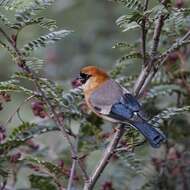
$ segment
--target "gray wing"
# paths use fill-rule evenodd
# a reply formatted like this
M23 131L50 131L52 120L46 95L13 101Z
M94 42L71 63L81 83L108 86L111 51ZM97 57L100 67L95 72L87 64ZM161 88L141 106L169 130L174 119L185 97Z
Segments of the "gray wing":
M104 114L106 115L110 113L112 105L119 101L123 94L123 90L118 83L117 83L113 80L111 79L107 81L93 93L91 94L90 101L91 104L95 110L102 114Z

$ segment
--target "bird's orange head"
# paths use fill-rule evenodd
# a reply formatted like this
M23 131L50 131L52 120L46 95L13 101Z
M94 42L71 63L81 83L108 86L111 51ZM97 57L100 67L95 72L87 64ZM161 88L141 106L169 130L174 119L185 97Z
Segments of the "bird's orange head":
M106 81L110 78L109 77L107 73L101 69L100 69L95 66L89 66L82 68L80 71L80 76L75 79L76 84L78 84L78 86L82 86L83 89L85 93L90 93L99 87Z

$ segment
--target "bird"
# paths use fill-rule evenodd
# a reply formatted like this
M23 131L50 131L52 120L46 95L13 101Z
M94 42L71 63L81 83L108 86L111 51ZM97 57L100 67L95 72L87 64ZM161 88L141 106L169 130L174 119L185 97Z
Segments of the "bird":
M100 117L104 119L114 123L127 124L131 126L139 131L148 141L153 148L159 148L164 141L166 140L166 136L160 131L159 131L150 124L149 124L141 105L138 101L136 97L132 95L129 90L128 90L122 86L108 75L104 70L95 66L87 66L80 69L80 72L74 80L74 84L78 87L80 86L83 90L84 96L85 101L90 110Z

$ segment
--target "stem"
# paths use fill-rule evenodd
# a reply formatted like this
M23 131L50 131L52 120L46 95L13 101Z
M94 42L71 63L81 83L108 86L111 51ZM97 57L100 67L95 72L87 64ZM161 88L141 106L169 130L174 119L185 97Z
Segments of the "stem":
M123 123L117 130L114 135L112 140L106 149L104 153L102 158L96 167L94 172L92 174L90 178L88 183L85 184L84 189L85 190L92 190L99 177L100 177L103 171L108 164L111 158L114 153L115 148L116 149L119 142L124 132L124 128L125 126Z
M141 27L142 31L142 46L143 60L143 64L145 68L146 65L146 36L147 32L146 25L146 16L143 17L145 18L143 18ZM145 12L147 10L149 1L147 0L145 0L144 4L144 8L143 11Z
M155 27L153 38L153 44L151 50L151 58L154 59L157 54L157 51L160 39L161 31L164 24L164 16L165 15L161 14L158 19L157 23ZM153 64L153 61L150 62Z
M70 173L69 180L67 188L67 190L71 190L74 176L75 172L75 170L77 163L77 159L72 159L72 165ZM76 143L75 147L76 153L78 148L79 135L78 135L76 139Z
M151 54L151 58L147 64L145 68L143 68L135 84L134 89L134 93L136 97L139 97L144 92L141 90L143 86L144 90L145 89L148 83L147 84L146 81L147 79L152 70L154 70L154 65L156 58L158 46L162 28L164 24L164 16L162 13L159 17L155 27L152 42ZM143 84L145 84L146 82L146 85Z

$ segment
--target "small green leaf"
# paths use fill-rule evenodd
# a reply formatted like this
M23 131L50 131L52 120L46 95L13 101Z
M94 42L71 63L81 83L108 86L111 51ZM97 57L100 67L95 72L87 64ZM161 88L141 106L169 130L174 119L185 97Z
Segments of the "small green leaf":
M129 30L139 28L140 26L140 24L143 18L143 16L140 12L136 11L132 11L134 12L129 13L126 15L124 15L120 17L116 20L116 24L121 28L124 29L121 31L125 32Z
M47 46L49 44L54 43L59 40L65 37L72 32L68 30L61 30L59 31L55 31L48 34L40 37L37 39L32 41L25 45L24 46L21 50L21 51L23 55L27 56L34 50L38 48Z
M39 175L35 175L33 174L29 176L30 184L31 182L31 187L32 189L45 190L57 190L57 186L53 183L52 182L52 178L48 176Z
M1 20L3 24L8 27L11 27L12 24L10 20L9 22L9 20L6 16L1 13L0 14L0 22Z
M127 43L128 42L119 42L117 43L111 48L115 49L119 49L123 50L130 49L134 49L135 47L135 45Z
M163 122L165 120L167 120L171 118L176 115L181 114L184 112L190 111L190 106L185 106L180 108L174 107L168 108L152 118L149 122L151 124L155 126L155 127L159 127Z
M168 84L165 84L161 85L155 86L152 88L147 92L145 97L142 102L145 103L149 101L151 99L153 99L157 97L158 96L162 96L171 95L173 93L180 92L184 94L185 94L185 90L184 92L183 89L176 85Z
M136 0L111 0L116 2L119 3L120 3L129 9L135 10L133 9L139 10L143 10L143 6L141 2L142 1Z
M134 51L136 52L131 52L128 54L123 56L118 60L117 61L118 64L121 64L125 62L129 59L139 59L140 58L141 59L142 58L142 54L139 52Z

